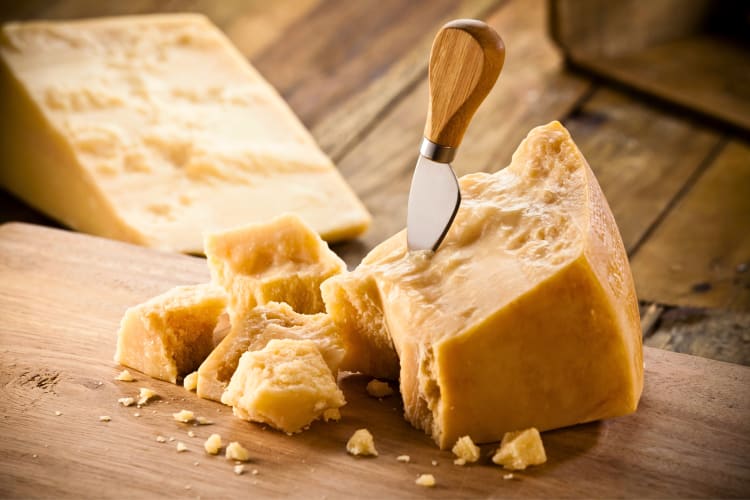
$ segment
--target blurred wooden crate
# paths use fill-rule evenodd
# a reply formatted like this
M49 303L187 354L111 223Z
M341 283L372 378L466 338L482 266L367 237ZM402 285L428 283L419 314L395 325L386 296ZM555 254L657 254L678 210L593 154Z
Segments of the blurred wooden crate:
M572 65L750 131L750 2L739 0L550 0L550 30L552 37L562 49L568 62Z

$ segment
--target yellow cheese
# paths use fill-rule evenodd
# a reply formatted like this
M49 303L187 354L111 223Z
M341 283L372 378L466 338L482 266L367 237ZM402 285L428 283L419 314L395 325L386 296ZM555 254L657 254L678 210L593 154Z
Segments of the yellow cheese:
M501 444L492 459L495 464L502 465L505 469L516 470L523 470L530 465L538 465L546 462L546 455L539 431L533 427L522 431L509 432L504 435Z
M378 456L377 448L376 450L373 436L368 429L357 429L347 442L346 447L348 453L355 456Z
M240 358L244 352L263 349L273 339L309 340L314 342L332 373L336 375L344 353L343 341L338 329L326 313L310 315L297 314L288 304L282 303L270 302L262 306L253 308L237 321L236 326L211 353L201 365L198 371L197 394L203 398L221 401L221 396L237 367Z
M461 461L460 466L468 462L473 463L479 460L480 456L480 448L474 444L470 436L466 435L459 438L456 442L451 451L459 458L457 459Z
M213 331L218 319L226 304L225 294L220 288L210 285L201 285L177 287L142 304L129 308L122 319L119 327L115 362L128 366L156 378L176 383L177 378L195 371L213 348Z
M325 279L346 269L345 264L312 229L294 214L285 214L266 222L206 235L204 247L213 282L223 287L229 294L230 323L234 324L242 315L257 305L273 301L289 303L296 312L311 314L326 311L320 292L320 285Z
M309 340L273 339L262 350L245 352L240 359L238 366L221 398L222 403L232 406L237 417L252 421L261 422L288 433L300 432L330 409L337 409L345 404L344 396L315 344Z
M224 229L267 219L284 212L297 213L328 241L356 236L368 227L370 215L285 102L209 20L198 14L171 14L57 22L10 23L3 26L0 38L0 111L6 124L0 132L0 184L38 209L78 230L159 248L199 253L203 231Z
M321 286L328 310L341 327L348 352L341 369L392 371L395 357L400 361L400 381L406 417L414 426L426 430L444 450L465 434L480 443L500 440L505 432L532 426L544 430L631 413L636 409L643 385L642 351L638 307L627 257L613 217L592 171L564 128L557 122L532 130L514 155L510 166L494 174L473 174L461 178L462 204L442 246L435 253L407 251L404 231L377 246L354 272L330 279Z

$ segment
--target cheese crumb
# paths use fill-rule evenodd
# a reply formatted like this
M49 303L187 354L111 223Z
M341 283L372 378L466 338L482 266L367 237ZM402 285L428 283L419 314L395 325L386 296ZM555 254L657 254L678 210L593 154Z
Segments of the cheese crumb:
M480 448L474 444L470 436L466 435L458 439L451 451L460 459L464 459L464 463L468 462L472 463L478 461L480 457Z
M396 458L398 462L409 463L410 461L410 456L408 455L401 455Z
M373 379L367 384L366 389L367 393L371 396L377 398L381 398L393 395L394 391L387 382L385 382L375 379Z
M227 459L232 460L243 461L247 461L250 459L250 455L247 449L237 442L230 442L226 449L225 455Z
M259 472L258 469L254 469L250 472L254 475L258 475Z
M62 414L62 412L60 411L55 411L55 415L57 416L61 416Z
M432 460L431 464L433 465L431 466L437 466L438 464L439 463L435 460Z
M210 425L214 423L206 418L206 417L200 416L195 418L196 422L200 425Z
M503 477L504 480L509 480L514 479L514 474L512 473L506 473L508 474L504 474Z
M415 484L426 487L434 487L436 483L434 476L431 474L422 474L416 479Z
M192 372L185 377L183 381L183 387L189 391L195 391L197 387L198 376L198 372Z
M117 375L115 379L119 381L131 382L136 380L128 370L123 370Z
M110 416L109 416L104 415L99 417L99 420L103 422L110 422L111 420Z
M204 448L206 452L212 455L217 455L222 445L220 434L215 434L211 434L204 444Z
M188 431L188 433L187 433L190 438L191 436L191 438L196 436L194 432L192 431Z
M160 443L164 443L168 440L163 436L159 435L156 437L156 441Z
M328 408L330 409L326 409L323 413L323 419L325 422L332 421L338 421L341 419L341 415L339 410L335 408Z
M122 405L127 407L132 405L135 404L135 399L132 397L124 397L118 399L118 403Z
M523 470L529 465L538 465L546 462L546 456L541 437L538 430L534 427L525 430L505 433L500 446L491 460L496 464L501 465L506 469L513 470Z
M187 446L182 442L178 441L176 445L176 448L177 452L182 452L187 451Z
M183 409L179 412L172 414L174 419L175 420L180 422L187 423L191 422L195 419L194 412L187 410Z
M155 398L157 394L153 390L146 388L139 388L139 398L137 402L138 405L143 405L147 403L150 399Z
M453 461L453 462L455 465L462 466L466 464L467 463L466 459L462 458L458 458Z
M240 475L243 474L244 470L244 466L242 465L235 465L233 468L234 472L236 475Z
M378 456L378 453L375 447L372 434L366 429L359 429L350 438L346 445L347 452L356 456Z

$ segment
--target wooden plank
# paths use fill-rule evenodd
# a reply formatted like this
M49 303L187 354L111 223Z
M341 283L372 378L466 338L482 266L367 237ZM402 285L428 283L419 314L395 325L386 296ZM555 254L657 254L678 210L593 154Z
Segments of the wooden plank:
M204 260L164 253L74 233L20 224L0 225L0 316L0 396L5 403L0 408L0 497L184 497L277 496L385 498L433 496L441 498L472 497L584 497L746 496L750 494L750 392L750 368L646 348L646 387L638 412L631 416L543 433L549 463L516 474L511 482L485 457L495 446L483 445L481 464L463 467L453 466L451 452L440 452L427 437L404 422L398 397L378 401L364 395L365 377L351 376L341 380L348 400L340 423L313 425L309 431L292 437L234 418L225 406L197 398L180 387L138 375L137 383L114 382L118 369L112 361L117 325L125 308L173 285L207 280ZM204 454L201 442L214 431L249 448L252 458L246 469L260 472L235 476L232 462ZM362 460L346 455L343 447L353 430L367 426L375 436L380 457ZM138 386L154 388L161 398L141 409L118 407L117 398L136 394ZM195 427L175 422L170 415L184 407L211 418L213 425ZM417 473L434 473L439 485L429 492L413 484ZM397 463L395 456L406 453L413 457L410 464ZM156 435L175 437L175 442L157 443ZM176 453L176 440L186 443L188 452ZM99 422L99 415L111 416L111 423Z
M713 307L744 311L750 310L750 209L750 144L732 140L701 176L687 194L679 200L631 259L638 295L642 300L657 301L668 304L701 307Z
M513 2L503 6L486 20L505 40L507 51L505 66L497 84L477 113L466 135L454 165L458 175L482 170L494 171L505 166L520 141L531 127L565 116L589 89L588 81L562 71L559 53L548 43L544 43L546 4L541 0ZM358 262L367 250L404 226L408 191L426 116L428 93L427 83L425 79L381 118L375 128L339 161L339 167L373 215L373 226L360 241L335 246L350 265Z
M615 217L626 247L630 251L634 250L650 228L669 207L671 201L722 140L717 133L699 122L680 117L603 86L575 113L564 122L596 175ZM647 296L640 299L658 302L666 301L662 296Z
M672 351L692 354L718 360L750 366L750 313L683 307L667 308L660 317L658 326L651 336L643 340L646 345Z

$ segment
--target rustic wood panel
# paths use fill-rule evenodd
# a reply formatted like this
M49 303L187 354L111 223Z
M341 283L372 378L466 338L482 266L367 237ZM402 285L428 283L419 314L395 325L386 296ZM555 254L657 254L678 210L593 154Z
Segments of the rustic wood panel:
M126 307L172 286L208 279L204 260L160 252L64 231L11 223L0 227L0 314L4 320L0 333L0 422L0 497L202 497L267 496L392 498L399 497L580 497L746 496L750 494L750 392L750 368L646 348L646 389L636 415L544 433L543 437L549 459L548 464L515 474L513 480L504 480L502 471L487 461L494 445L484 445L482 463L465 467L453 466L451 452L440 452L426 436L405 423L397 396L380 401L365 396L363 376L345 377L343 387L349 402L338 424L317 424L301 435L289 436L234 418L226 407L196 397L182 388L137 374L137 382L125 383L112 380L119 370L112 361L117 324ZM212 432L243 443L253 455L244 475L236 476L225 458L207 456L202 449L202 441ZM343 448L352 431L367 426L374 434L380 457L361 460L347 455ZM139 409L118 406L117 398L136 394L138 386L154 388L161 398ZM176 423L170 415L184 407L210 418L215 424L197 427ZM418 473L434 473L438 485L428 492L413 483ZM406 453L413 459L408 465L396 462L396 456ZM184 441L189 451L176 453L176 441ZM156 435L176 438L174 442L157 443ZM99 422L99 415L111 416L111 422Z
M630 251L634 250L650 228L669 208L672 200L720 143L721 135L696 121L684 119L602 86L565 123L596 175L615 217L626 247ZM660 301L660 296L649 296L647 300Z
M750 209L750 144L732 140L685 195L675 205L631 259L639 297L643 300L658 301L669 304L702 307L713 307L746 311L750 310Z
M486 20L503 38L508 49L504 68L496 85L478 111L466 135L454 165L458 175L479 171L495 171L507 165L512 152L531 127L565 116L589 89L588 82L560 70L560 54L545 39L545 3L540 0L506 4ZM356 242L335 246L349 264L357 263L368 249L405 226L406 199L427 112L428 92L427 82L423 81L378 121L376 127L339 161L339 168L374 216L373 225L365 237Z

